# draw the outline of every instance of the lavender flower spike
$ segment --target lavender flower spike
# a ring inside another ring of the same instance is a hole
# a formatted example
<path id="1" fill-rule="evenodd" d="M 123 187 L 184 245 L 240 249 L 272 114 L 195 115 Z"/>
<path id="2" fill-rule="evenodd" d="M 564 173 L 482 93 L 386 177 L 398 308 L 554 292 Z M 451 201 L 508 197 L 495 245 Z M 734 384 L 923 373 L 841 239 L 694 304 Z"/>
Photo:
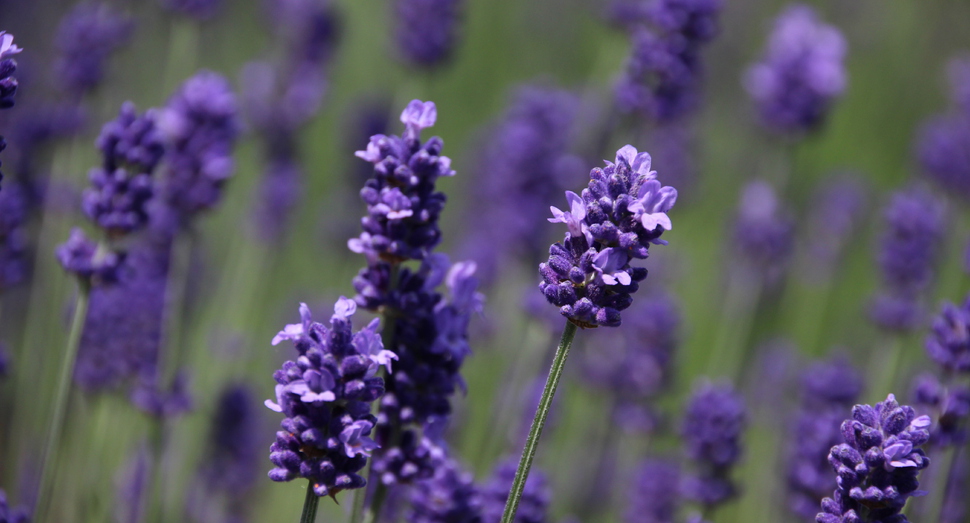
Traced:
<path id="1" fill-rule="evenodd" d="M 61 88 L 79 98 L 97 87 L 103 81 L 105 65 L 110 55 L 129 40 L 133 25 L 131 19 L 115 11 L 106 3 L 82 3 L 73 8 L 63 19 L 58 29 L 56 43 L 60 56 L 54 64 L 58 82 Z"/>
<path id="2" fill-rule="evenodd" d="M 14 98 L 17 90 L 18 84 L 17 80 L 11 76 L 16 72 L 17 62 L 12 58 L 14 54 L 18 54 L 24 50 L 13 43 L 14 36 L 3 31 L 0 31 L 0 109 L 4 109 L 12 107 L 15 101 Z"/>
<path id="3" fill-rule="evenodd" d="M 397 41 L 403 59 L 411 65 L 416 67 L 433 68 L 446 62 L 453 53 L 463 0 L 395 0 L 395 12 L 397 16 Z"/>
<path id="4" fill-rule="evenodd" d="M 630 267 L 630 260 L 647 258 L 649 244 L 666 244 L 660 237 L 665 230 L 670 230 L 672 224 L 666 214 L 676 202 L 677 189 L 662 186 L 651 168 L 650 155 L 627 144 L 617 152 L 615 163 L 608 162 L 605 168 L 594 169 L 587 189 L 579 196 L 571 192 L 565 193 L 571 209 L 567 212 L 552 207 L 552 223 L 566 223 L 569 230 L 563 242 L 552 245 L 548 262 L 540 264 L 540 273 L 543 279 L 540 288 L 549 302 L 560 307 L 562 315 L 580 327 L 615 326 L 620 325 L 620 312 L 632 303 L 632 294 L 646 275 L 646 269 Z"/>
<path id="5" fill-rule="evenodd" d="M 909 497 L 926 494 L 919 490 L 918 473 L 929 465 L 929 460 L 919 447 L 928 442 L 930 421 L 928 416 L 917 416 L 911 407 L 900 405 L 891 393 L 886 400 L 875 405 L 856 405 L 852 410 L 852 418 L 843 422 L 842 432 L 845 443 L 831 447 L 829 461 L 838 476 L 838 485 L 832 497 L 825 497 L 821 503 L 822 512 L 816 515 L 816 523 L 866 523 L 887 522 L 904 523 L 909 520 L 900 513 Z"/>
<path id="6" fill-rule="evenodd" d="M 932 332 L 927 338 L 925 344 L 926 350 L 931 359 L 949 371 L 954 371 L 962 373 L 970 373 L 970 297 L 959 307 L 949 303 L 945 303 L 941 314 L 934 320 Z"/>
<path id="7" fill-rule="evenodd" d="M 817 128 L 825 118 L 832 103 L 844 92 L 847 83 L 844 61 L 847 43 L 837 28 L 822 23 L 812 8 L 803 4 L 795 4 L 786 9 L 778 18 L 762 60 L 747 70 L 744 79 L 744 85 L 754 102 L 764 124 L 771 129 L 787 133 L 803 133 Z"/>
<path id="8" fill-rule="evenodd" d="M 697 474 L 685 481 L 685 495 L 708 508 L 721 504 L 737 494 L 736 488 L 729 478 L 730 472 L 742 454 L 741 437 L 746 425 L 746 413 L 743 400 L 730 385 L 719 385 L 703 384 L 693 392 L 687 407 L 681 431 L 687 456 L 696 464 Z"/>
<path id="9" fill-rule="evenodd" d="M 308 306 L 300 304 L 301 323 L 286 326 L 273 340 L 274 345 L 286 340 L 293 341 L 299 355 L 296 361 L 288 361 L 273 375 L 277 382 L 276 401 L 268 400 L 264 403 L 269 409 L 286 414 L 271 450 L 270 459 L 276 467 L 268 473 L 273 481 L 289 481 L 297 477 L 309 478 L 316 496 L 334 496 L 342 490 L 360 488 L 366 485 L 365 479 L 358 474 L 377 445 L 369 436 L 377 420 L 370 412 L 370 404 L 384 394 L 383 379 L 374 375 L 382 364 L 388 365 L 393 356 L 384 351 L 377 334 L 378 320 L 374 320 L 359 332 L 353 333 L 350 318 L 356 310 L 356 303 L 342 296 L 335 306 L 335 312 L 330 321 L 330 328 L 313 321 Z"/>

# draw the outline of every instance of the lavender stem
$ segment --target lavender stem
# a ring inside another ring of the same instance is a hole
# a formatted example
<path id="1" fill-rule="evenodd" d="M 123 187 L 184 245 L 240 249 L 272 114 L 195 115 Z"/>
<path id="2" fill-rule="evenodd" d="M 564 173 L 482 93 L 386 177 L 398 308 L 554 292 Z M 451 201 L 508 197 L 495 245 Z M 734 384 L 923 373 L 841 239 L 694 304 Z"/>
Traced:
<path id="1" fill-rule="evenodd" d="M 308 484 L 306 490 L 306 496 L 304 502 L 302 513 L 300 519 L 300 523 L 313 523 L 315 520 L 318 506 L 319 498 L 314 492 L 312 479 Z"/>
<path id="2" fill-rule="evenodd" d="M 45 506 L 50 498 L 54 479 L 53 471 L 56 461 L 57 448 L 66 415 L 66 410 L 73 371 L 80 340 L 88 309 L 90 288 L 88 283 L 79 280 L 78 289 L 78 295 L 58 382 L 58 389 L 55 397 L 54 410 L 42 460 L 40 486 L 36 503 L 35 513 L 39 514 L 38 521 L 45 522 L 45 516 L 50 516 Z"/>
<path id="3" fill-rule="evenodd" d="M 561 377 L 569 351 L 578 327 L 572 321 L 567 321 L 548 376 L 521 458 L 519 462 L 502 518 L 502 523 L 512 523 L 514 519 L 537 448 L 540 435 L 551 407 L 555 392 Z"/>

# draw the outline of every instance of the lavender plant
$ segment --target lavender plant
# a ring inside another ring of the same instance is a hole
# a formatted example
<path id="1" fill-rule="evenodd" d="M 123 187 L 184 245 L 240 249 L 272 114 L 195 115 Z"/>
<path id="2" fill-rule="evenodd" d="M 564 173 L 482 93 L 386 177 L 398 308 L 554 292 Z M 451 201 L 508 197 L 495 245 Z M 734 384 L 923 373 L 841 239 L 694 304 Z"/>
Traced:
<path id="1" fill-rule="evenodd" d="M 838 478 L 838 486 L 831 497 L 823 498 L 821 505 L 822 511 L 815 516 L 818 523 L 837 523 L 891 521 L 903 523 L 909 520 L 901 512 L 909 498 L 920 494 L 918 476 L 919 472 L 929 466 L 930 460 L 919 447 L 928 442 L 930 421 L 928 416 L 917 416 L 911 407 L 899 404 L 890 393 L 886 400 L 875 405 L 856 405 L 852 410 L 852 418 L 844 421 L 841 428 L 844 442 L 832 447 L 829 454 L 829 461 Z"/>
<path id="2" fill-rule="evenodd" d="M 7 109 L 13 106 L 15 102 L 15 97 L 18 85 L 17 79 L 13 77 L 17 67 L 17 61 L 11 57 L 23 51 L 22 49 L 13 43 L 14 37 L 12 34 L 7 34 L 6 31 L 0 31 L 0 109 Z M 6 146 L 6 141 L 0 135 L 0 151 L 4 150 Z M 0 182 L 4 176 L 0 172 Z"/>
<path id="3" fill-rule="evenodd" d="M 101 84 L 105 75 L 106 62 L 112 54 L 127 43 L 131 37 L 133 26 L 129 18 L 117 12 L 108 3 L 82 3 L 73 8 L 62 20 L 58 29 L 56 43 L 59 55 L 54 67 L 59 87 L 77 102 Z"/>
<path id="4" fill-rule="evenodd" d="M 702 506 L 705 515 L 737 495 L 738 490 L 730 478 L 731 471 L 740 459 L 742 452 L 741 436 L 746 424 L 747 415 L 743 401 L 730 385 L 723 384 L 717 385 L 705 383 L 695 389 L 687 405 L 681 429 L 686 455 L 694 466 L 694 473 L 685 479 L 683 495 Z"/>
<path id="5" fill-rule="evenodd" d="M 396 0 L 394 6 L 396 21 L 396 35 L 398 48 L 404 61 L 412 67 L 429 69 L 441 66 L 451 58 L 457 43 L 459 24 L 464 6 L 462 0 Z"/>

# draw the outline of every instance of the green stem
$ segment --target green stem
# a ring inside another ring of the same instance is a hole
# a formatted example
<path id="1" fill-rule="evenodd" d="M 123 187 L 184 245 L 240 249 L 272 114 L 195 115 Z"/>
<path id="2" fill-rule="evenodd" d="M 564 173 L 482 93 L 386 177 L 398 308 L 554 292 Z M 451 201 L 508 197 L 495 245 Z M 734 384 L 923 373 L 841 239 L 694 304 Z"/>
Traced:
<path id="1" fill-rule="evenodd" d="M 893 387 L 902 354 L 903 341 L 900 335 L 893 335 L 887 346 L 878 347 L 872 352 L 870 366 L 877 374 L 869 380 L 873 385 L 872 391 L 873 401 L 883 401 L 889 393 L 893 392 Z"/>
<path id="2" fill-rule="evenodd" d="M 314 492 L 313 487 L 313 483 L 311 480 L 308 484 L 302 512 L 300 519 L 300 523 L 314 523 L 316 519 L 316 515 L 318 506 L 319 498 Z"/>
<path id="3" fill-rule="evenodd" d="M 930 516 L 926 521 L 939 521 L 946 499 L 947 492 L 955 462 L 958 458 L 957 448 L 952 445 L 945 449 L 942 458 L 942 466 L 936 476 L 937 480 L 934 484 L 934 488 L 930 490 L 933 492 L 929 506 L 931 511 Z"/>
<path id="4" fill-rule="evenodd" d="M 78 296 L 60 372 L 51 425 L 48 435 L 42 460 L 40 487 L 37 500 L 35 513 L 45 516 L 50 516 L 45 503 L 49 502 L 53 488 L 54 478 L 54 467 L 56 466 L 57 450 L 65 418 L 73 370 L 87 313 L 90 289 L 88 283 L 79 280 L 78 289 Z M 37 521 L 46 521 L 41 516 Z"/>
<path id="5" fill-rule="evenodd" d="M 571 322 L 567 322 L 558 347 L 525 445 L 512 485 L 502 518 L 502 523 L 512 523 L 535 455 L 542 430 L 550 411 L 555 392 L 561 377 L 569 351 L 577 330 L 577 326 Z"/>
<path id="6" fill-rule="evenodd" d="M 762 287 L 761 278 L 745 273 L 735 274 L 730 277 L 713 349 L 709 361 L 708 373 L 712 376 L 720 375 L 734 379 L 742 366 L 746 348 Z"/>

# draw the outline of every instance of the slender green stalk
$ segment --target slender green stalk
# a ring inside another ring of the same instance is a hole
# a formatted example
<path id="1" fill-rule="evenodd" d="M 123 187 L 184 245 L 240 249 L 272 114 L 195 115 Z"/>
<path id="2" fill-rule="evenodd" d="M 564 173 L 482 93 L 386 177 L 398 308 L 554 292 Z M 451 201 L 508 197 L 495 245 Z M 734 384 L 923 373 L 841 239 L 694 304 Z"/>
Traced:
<path id="1" fill-rule="evenodd" d="M 314 493 L 312 480 L 308 484 L 302 512 L 300 519 L 300 523 L 314 523 L 316 519 L 319 497 Z"/>
<path id="2" fill-rule="evenodd" d="M 567 322 L 558 347 L 524 448 L 512 485 L 502 518 L 502 523 L 512 523 L 514 519 L 537 448 L 543 427 L 550 411 L 555 392 L 561 377 L 569 351 L 577 330 L 577 326 L 571 322 Z"/>
<path id="3" fill-rule="evenodd" d="M 892 335 L 888 343 L 876 348 L 872 353 L 870 367 L 876 375 L 871 377 L 869 382 L 873 384 L 872 393 L 874 401 L 881 401 L 885 399 L 887 394 L 893 392 L 893 387 L 902 355 L 903 340 L 900 335 Z"/>
<path id="4" fill-rule="evenodd" d="M 50 427 L 48 434 L 42 459 L 40 487 L 36 504 L 35 513 L 41 515 L 37 521 L 45 521 L 44 517 L 51 517 L 46 505 L 50 502 L 54 479 L 54 467 L 56 467 L 57 449 L 66 415 L 67 406 L 73 371 L 83 327 L 87 314 L 90 288 L 87 282 L 79 280 L 77 300 L 61 368 Z"/>
<path id="5" fill-rule="evenodd" d="M 737 377 L 745 358 L 746 348 L 762 287 L 762 280 L 755 275 L 744 274 L 735 274 L 730 277 L 715 341 L 709 362 L 708 373 L 713 376 L 720 375 L 733 379 Z"/>
<path id="6" fill-rule="evenodd" d="M 363 519 L 364 504 L 368 489 L 366 486 L 363 488 L 357 489 L 354 494 L 354 500 L 352 508 L 351 517 L 350 522 L 359 522 Z"/>
<path id="7" fill-rule="evenodd" d="M 929 504 L 930 516 L 926 521 L 940 521 L 940 517 L 946 500 L 947 489 L 950 482 L 955 463 L 958 459 L 958 448 L 952 445 L 944 450 L 941 462 L 942 464 L 936 476 L 936 480 L 931 488 L 932 496 Z"/>

